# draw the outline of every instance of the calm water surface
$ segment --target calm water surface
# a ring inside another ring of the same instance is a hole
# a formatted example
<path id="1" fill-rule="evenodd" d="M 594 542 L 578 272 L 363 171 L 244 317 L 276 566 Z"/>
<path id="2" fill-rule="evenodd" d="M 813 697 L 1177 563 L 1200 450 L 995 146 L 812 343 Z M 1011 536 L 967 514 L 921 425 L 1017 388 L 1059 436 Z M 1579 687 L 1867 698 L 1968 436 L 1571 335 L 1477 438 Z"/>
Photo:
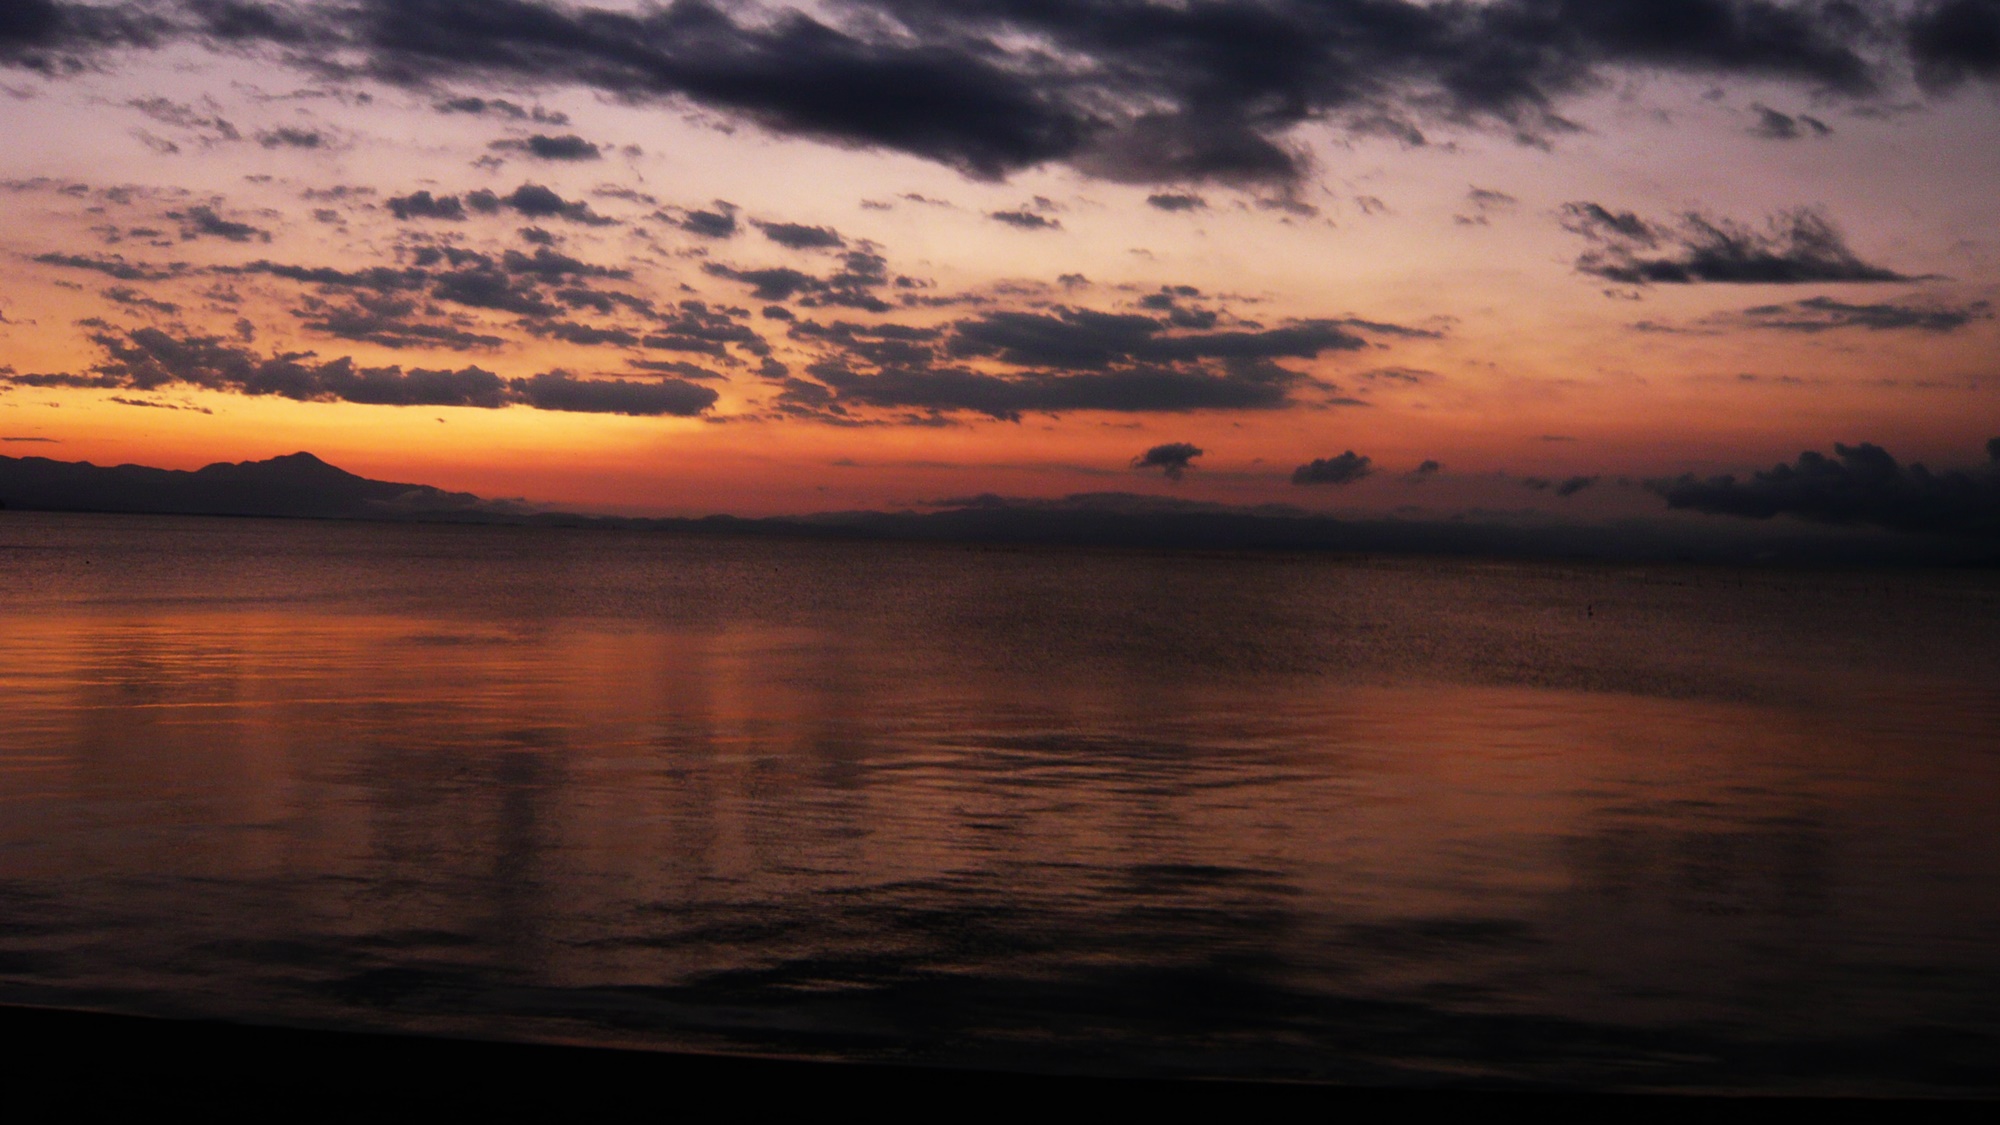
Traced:
<path id="1" fill-rule="evenodd" d="M 2000 1082 L 2000 579 L 1976 572 L 1868 574 L 779 542 L 640 534 L 0 513 L 0 1001 L 324 1026 L 1104 1074 L 1273 1076 L 1412 1084 L 1475 1082 L 1655 1089 L 1994 1094 Z"/>

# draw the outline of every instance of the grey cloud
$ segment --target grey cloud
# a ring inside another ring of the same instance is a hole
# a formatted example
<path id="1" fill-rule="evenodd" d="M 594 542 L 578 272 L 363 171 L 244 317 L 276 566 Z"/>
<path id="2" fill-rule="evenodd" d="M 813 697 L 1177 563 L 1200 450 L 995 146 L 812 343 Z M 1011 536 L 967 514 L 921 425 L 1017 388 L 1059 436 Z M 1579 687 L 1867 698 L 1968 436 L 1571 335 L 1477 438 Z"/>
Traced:
<path id="1" fill-rule="evenodd" d="M 280 127 L 259 132 L 257 138 L 260 145 L 268 149 L 285 148 L 316 149 L 328 146 L 328 138 L 320 131 L 291 127 Z"/>
<path id="2" fill-rule="evenodd" d="M 424 347 L 460 351 L 494 349 L 505 343 L 500 337 L 474 331 L 453 323 L 426 318 L 416 300 L 361 291 L 344 302 L 330 302 L 309 296 L 293 312 L 307 328 L 337 338 L 373 343 L 390 348 Z"/>
<path id="3" fill-rule="evenodd" d="M 1947 89 L 1973 76 L 1990 81 L 2000 80 L 2000 0 L 1934 0 L 1923 5 L 1908 23 L 1908 44 L 1920 80 L 1933 89 Z"/>
<path id="4" fill-rule="evenodd" d="M 1595 475 L 1578 475 L 1567 478 L 1556 484 L 1554 490 L 1557 496 L 1566 498 L 1574 495 L 1596 484 L 1601 478 Z"/>
<path id="5" fill-rule="evenodd" d="M 1753 135 L 1774 140 L 1797 140 L 1809 135 L 1818 136 L 1831 135 L 1832 129 L 1821 120 L 1807 115 L 1789 115 L 1760 104 L 1753 107 L 1759 119 L 1749 130 Z"/>
<path id="6" fill-rule="evenodd" d="M 1572 129 L 1560 105 L 1625 73 L 1662 70 L 1870 98 L 1906 56 L 1934 88 L 1996 72 L 1994 0 L 1931 0 L 1913 15 L 1829 0 L 1509 0 L 1481 3 L 1386 0 L 1202 0 L 1170 5 L 1113 0 L 853 0 L 808 12 L 690 0 L 627 9 L 520 0 L 367 0 L 307 10 L 219 2 L 102 6 L 18 0 L 0 31 L 0 59 L 54 73 L 81 68 L 78 58 L 113 44 L 150 45 L 189 35 L 245 47 L 267 41 L 293 64 L 421 87 L 458 80 L 584 85 L 630 100 L 678 99 L 785 134 L 912 154 L 988 180 L 1052 161 L 1128 182 L 1292 182 L 1306 169 L 1287 137 L 1306 122 L 1391 123 L 1421 141 L 1414 120 L 1488 124 L 1533 143 Z M 531 116 L 503 100 L 460 96 L 436 103 L 441 111 Z"/>
<path id="7" fill-rule="evenodd" d="M 1992 304 L 1981 299 L 1957 306 L 1935 305 L 1928 306 L 1891 302 L 1857 305 L 1822 296 L 1789 303 L 1751 307 L 1727 321 L 1751 327 L 1812 334 L 1841 328 L 1860 328 L 1875 331 L 1903 330 L 1945 334 L 1960 329 L 1975 321 L 1993 318 Z"/>
<path id="8" fill-rule="evenodd" d="M 271 241 L 270 233 L 251 224 L 225 219 L 210 206 L 200 205 L 181 211 L 167 213 L 167 217 L 179 220 L 182 239 L 191 240 L 203 237 L 218 237 L 232 242 Z"/>
<path id="9" fill-rule="evenodd" d="M 537 105 L 531 109 L 503 99 L 474 96 L 462 96 L 439 101 L 432 107 L 441 113 L 461 113 L 475 115 L 490 114 L 518 121 L 531 120 L 538 123 L 559 126 L 568 125 L 569 119 L 566 114 L 548 111 Z"/>
<path id="10" fill-rule="evenodd" d="M 1253 366 L 1218 373 L 1200 369 L 1153 366 L 1074 374 L 1034 372 L 1002 376 L 953 367 L 887 368 L 868 376 L 837 365 L 816 363 L 809 371 L 823 386 L 837 392 L 839 404 L 908 408 L 937 413 L 967 412 L 1017 422 L 1023 414 L 1080 411 L 1185 413 L 1206 410 L 1269 410 L 1289 406 L 1291 391 L 1308 378 L 1273 366 Z"/>
<path id="11" fill-rule="evenodd" d="M 33 260 L 39 263 L 100 272 L 119 280 L 132 281 L 156 281 L 169 279 L 185 272 L 186 266 L 180 262 L 162 266 L 132 262 L 117 254 L 99 255 L 83 255 L 48 252 L 36 256 Z"/>
<path id="12" fill-rule="evenodd" d="M 523 184 L 507 196 L 499 198 L 499 202 L 529 218 L 556 217 L 589 225 L 611 225 L 616 221 L 597 214 L 585 202 L 566 200 L 549 188 L 534 184 Z"/>
<path id="13" fill-rule="evenodd" d="M 859 407 L 918 410 L 908 421 L 966 412 L 1011 421 L 1031 412 L 1099 411 L 1171 413 L 1216 410 L 1275 410 L 1294 406 L 1294 393 L 1318 384 L 1310 376 L 1274 362 L 1369 346 L 1352 321 L 1306 320 L 1276 327 L 1225 331 L 1183 330 L 1180 324 L 1213 322 L 1172 304 L 1188 287 L 1172 287 L 1158 295 L 1170 305 L 1168 317 L 1058 307 L 1053 313 L 1011 311 L 980 314 L 940 327 L 800 321 L 789 330 L 794 341 L 821 349 L 821 357 L 781 395 L 777 405 L 787 413 L 852 418 Z M 968 358 L 992 360 L 1015 370 L 1000 372 L 969 369 L 953 361 Z M 812 279 L 792 271 L 772 280 L 795 286 Z"/>
<path id="14" fill-rule="evenodd" d="M 562 371 L 553 371 L 511 381 L 509 386 L 516 400 L 537 409 L 570 412 L 619 414 L 637 416 L 696 416 L 712 406 L 720 396 L 714 389 L 675 379 L 652 381 L 604 379 L 584 380 Z"/>
<path id="15" fill-rule="evenodd" d="M 1061 222 L 1027 210 L 1004 210 L 989 213 L 988 218 L 1024 230 L 1048 230 L 1061 229 Z"/>
<path id="16" fill-rule="evenodd" d="M 1178 482 L 1191 467 L 1194 459 L 1203 455 L 1205 450 L 1185 442 L 1175 442 L 1154 446 L 1132 460 L 1132 467 L 1140 470 L 1160 468 L 1167 479 Z"/>
<path id="17" fill-rule="evenodd" d="M 733 211 L 692 210 L 685 213 L 678 222 L 681 229 L 708 238 L 728 238 L 737 234 L 738 226 Z"/>
<path id="18" fill-rule="evenodd" d="M 754 219 L 750 222 L 770 240 L 791 249 L 837 249 L 845 246 L 845 241 L 840 234 L 831 228 L 784 222 L 770 222 Z"/>
<path id="19" fill-rule="evenodd" d="M 429 190 L 419 190 L 408 195 L 386 199 L 386 204 L 395 218 L 404 221 L 415 219 L 437 219 L 449 221 L 462 221 L 467 217 L 463 202 L 455 195 L 433 196 Z"/>
<path id="20" fill-rule="evenodd" d="M 713 389 L 672 378 L 642 381 L 581 379 L 561 370 L 511 380 L 472 365 L 458 370 L 359 366 L 349 357 L 321 361 L 311 353 L 260 354 L 217 337 L 177 336 L 149 327 L 124 334 L 100 333 L 93 337 L 108 355 L 91 376 L 66 376 L 70 385 L 148 390 L 178 385 L 255 396 L 275 396 L 305 402 L 339 402 L 399 406 L 498 408 L 516 404 L 542 410 L 639 415 L 696 415 L 710 408 L 719 397 Z"/>
<path id="21" fill-rule="evenodd" d="M 1864 262 L 1849 249 L 1837 229 L 1815 209 L 1800 209 L 1775 215 L 1758 231 L 1730 220 L 1689 213 L 1672 223 L 1652 223 L 1630 212 L 1616 212 L 1591 202 L 1572 202 L 1562 209 L 1563 226 L 1594 244 L 1574 264 L 1579 272 L 1629 285 L 1709 283 L 1782 284 L 1833 282 L 1884 282 L 1913 280 L 1910 276 Z"/>
<path id="22" fill-rule="evenodd" d="M 1371 458 L 1348 450 L 1335 457 L 1314 460 L 1295 469 L 1291 476 L 1293 485 L 1344 485 L 1353 483 L 1371 475 L 1374 471 Z"/>
<path id="23" fill-rule="evenodd" d="M 1647 483 L 1671 508 L 1762 519 L 1784 514 L 1817 523 L 1872 526 L 1896 531 L 2000 539 L 2000 437 L 1986 442 L 1987 463 L 1974 469 L 1933 472 L 1918 462 L 1902 466 L 1885 449 L 1868 442 L 1851 446 L 1835 443 L 1833 457 L 1806 450 L 1791 464 L 1782 463 L 1742 481 L 1732 475 L 1700 479 L 1690 475 Z"/>
<path id="24" fill-rule="evenodd" d="M 535 134 L 523 139 L 504 139 L 492 142 L 488 147 L 494 150 L 516 152 L 538 159 L 554 161 L 587 161 L 600 159 L 603 153 L 598 145 L 574 134 L 555 136 Z"/>
<path id="25" fill-rule="evenodd" d="M 1151 206 L 1162 211 L 1175 212 L 1186 212 L 1206 209 L 1207 205 L 1206 200 L 1198 194 L 1164 192 L 1148 195 L 1146 201 Z"/>
<path id="26" fill-rule="evenodd" d="M 1313 358 L 1328 350 L 1352 350 L 1366 347 L 1366 341 L 1346 328 L 1347 321 L 1309 320 L 1270 330 L 1171 334 L 1166 323 L 1149 316 L 1107 313 L 1083 309 L 1060 309 L 1057 313 L 997 312 L 958 322 L 948 348 L 956 356 L 993 356 L 1011 364 L 1076 369 L 1098 368 L 1117 363 L 1229 359 Z"/>
<path id="27" fill-rule="evenodd" d="M 796 299 L 809 307 L 848 307 L 874 312 L 887 312 L 893 307 L 873 292 L 890 284 L 886 260 L 870 251 L 852 250 L 841 256 L 842 268 L 833 275 L 821 277 L 787 267 L 778 267 L 744 270 L 713 262 L 703 264 L 703 272 L 752 285 L 752 295 L 758 300 L 770 302 Z"/>
<path id="28" fill-rule="evenodd" d="M 132 307 L 144 308 L 153 311 L 171 315 L 179 312 L 179 305 L 146 296 L 128 287 L 111 287 L 102 291 L 104 297 L 115 302 Z"/>

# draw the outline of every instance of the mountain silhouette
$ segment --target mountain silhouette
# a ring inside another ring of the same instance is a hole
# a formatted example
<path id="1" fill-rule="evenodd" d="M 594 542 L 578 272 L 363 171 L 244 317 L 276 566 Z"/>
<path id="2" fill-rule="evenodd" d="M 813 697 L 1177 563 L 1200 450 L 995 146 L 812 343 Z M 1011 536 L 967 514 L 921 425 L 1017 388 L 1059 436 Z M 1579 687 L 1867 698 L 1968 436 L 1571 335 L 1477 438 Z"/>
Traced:
<path id="1" fill-rule="evenodd" d="M 849 511 L 773 517 L 648 518 L 568 513 L 419 484 L 379 481 L 357 476 L 303 451 L 262 461 L 214 464 L 192 471 L 0 456 L 0 509 L 146 514 L 447 522 L 822 539 L 860 539 L 1138 549 L 1327 552 L 1825 565 L 2000 565 L 1988 546 L 1868 530 L 1636 520 L 1597 524 L 1449 519 L 1341 518 L 1273 504 L 1251 508 L 1125 493 L 1080 494 L 1056 500 L 980 496 L 943 501 L 932 511 Z"/>
<path id="2" fill-rule="evenodd" d="M 261 461 L 212 464 L 195 471 L 169 470 L 135 465 L 99 466 L 86 462 L 66 462 L 37 457 L 0 457 L 0 507 L 23 510 L 352 519 L 417 517 L 482 512 L 503 514 L 513 506 L 486 501 L 470 493 L 452 493 L 426 485 L 371 480 L 342 470 L 305 451 Z"/>

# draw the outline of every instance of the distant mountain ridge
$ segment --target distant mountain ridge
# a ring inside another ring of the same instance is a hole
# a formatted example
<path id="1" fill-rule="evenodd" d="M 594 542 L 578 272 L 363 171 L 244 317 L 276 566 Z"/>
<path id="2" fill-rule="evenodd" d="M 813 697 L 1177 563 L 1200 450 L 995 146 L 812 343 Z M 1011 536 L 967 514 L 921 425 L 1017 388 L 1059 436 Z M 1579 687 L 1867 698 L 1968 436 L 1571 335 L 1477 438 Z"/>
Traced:
<path id="1" fill-rule="evenodd" d="M 0 505 L 17 509 L 122 513 L 352 519 L 390 519 L 482 512 L 504 517 L 516 506 L 486 501 L 470 493 L 452 493 L 427 485 L 372 480 L 342 470 L 305 451 L 261 461 L 212 464 L 191 472 L 134 465 L 99 466 L 86 462 L 67 462 L 38 457 L 0 457 Z"/>
<path id="2" fill-rule="evenodd" d="M 371 480 L 301 452 L 256 462 L 220 463 L 189 471 L 0 456 L 0 508 L 47 511 L 469 523 L 809 538 L 1215 551 L 1275 551 L 1816 565 L 2000 565 L 2000 559 L 1986 546 L 1865 530 L 1644 518 L 1601 524 L 1461 519 L 1340 518 L 1281 505 L 1242 507 L 1123 492 L 1077 494 L 1059 499 L 1011 498 L 987 494 L 942 501 L 934 511 L 854 511 L 779 517 L 638 518 L 565 513 L 418 484 Z"/>

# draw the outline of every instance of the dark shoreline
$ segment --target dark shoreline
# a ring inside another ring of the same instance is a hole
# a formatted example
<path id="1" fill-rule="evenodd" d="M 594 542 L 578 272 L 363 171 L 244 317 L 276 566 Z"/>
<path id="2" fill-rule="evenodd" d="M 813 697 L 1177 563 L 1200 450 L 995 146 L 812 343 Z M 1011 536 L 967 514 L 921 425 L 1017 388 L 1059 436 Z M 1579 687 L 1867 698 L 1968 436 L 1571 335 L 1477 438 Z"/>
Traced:
<path id="1" fill-rule="evenodd" d="M 259 462 L 221 463 L 192 472 L 123 465 L 111 467 L 0 455 L 0 510 L 91 514 L 300 519 L 617 531 L 807 540 L 857 540 L 1025 547 L 1460 557 L 1583 562 L 1866 567 L 2000 567 L 2000 543 L 1989 534 L 1912 535 L 1854 524 L 1841 526 L 1727 517 L 1699 520 L 1636 517 L 1604 522 L 1486 517 L 1340 517 L 1287 506 L 1239 507 L 1144 494 L 1102 492 L 1044 501 L 986 495 L 939 501 L 933 510 L 853 511 L 784 516 L 628 517 L 545 511 L 420 484 L 376 481 L 345 472 L 305 452 Z"/>
<path id="2" fill-rule="evenodd" d="M 1460 1087 L 1378 1088 L 1271 1082 L 1141 1080 L 707 1055 L 262 1026 L 0 1005 L 0 1025 L 17 1105 L 35 1101 L 71 1120 L 80 1113 L 177 1109 L 224 1117 L 297 1120 L 465 1119 L 475 1114 L 510 1119 L 595 1121 L 650 1120 L 709 1105 L 733 1113 L 768 1110 L 960 1113 L 1004 1108 L 1115 1105 L 1120 1112 L 1267 1114 L 1321 1111 L 1450 1111 L 1613 1114 L 1805 1111 L 1866 1106 L 1991 1106 L 1974 1100 L 1612 1093 Z"/>

